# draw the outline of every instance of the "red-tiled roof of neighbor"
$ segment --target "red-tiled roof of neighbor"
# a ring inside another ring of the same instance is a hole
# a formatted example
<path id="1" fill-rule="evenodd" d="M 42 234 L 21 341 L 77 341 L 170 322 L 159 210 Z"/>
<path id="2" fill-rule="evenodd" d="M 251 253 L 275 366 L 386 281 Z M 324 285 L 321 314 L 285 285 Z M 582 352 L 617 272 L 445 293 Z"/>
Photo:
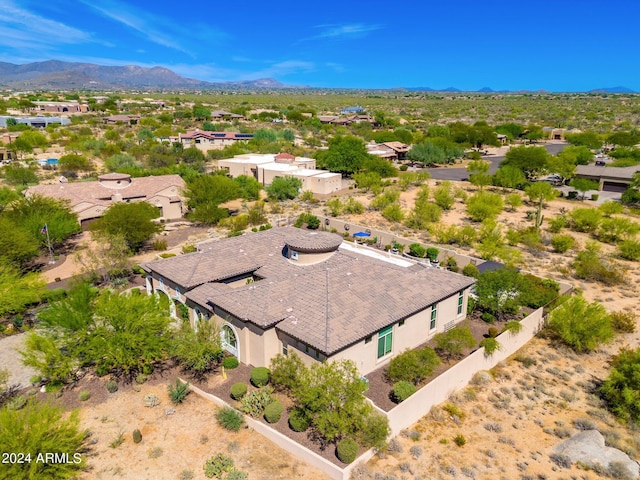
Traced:
<path id="1" fill-rule="evenodd" d="M 349 251 L 339 250 L 327 259 L 311 265 L 300 265 L 286 259 L 282 253 L 286 242 L 300 243 L 309 238 L 311 232 L 285 227 L 248 235 L 199 244 L 199 252 L 143 264 L 145 270 L 155 272 L 185 288 L 187 298 L 200 305 L 210 308 L 214 305 L 234 316 L 264 328 L 274 327 L 328 355 L 334 353 L 382 329 L 470 286 L 475 280 L 448 271 L 431 268 L 407 268 Z M 250 272 L 262 279 L 249 284 L 233 287 L 216 282 Z"/>
<path id="2" fill-rule="evenodd" d="M 110 205 L 112 196 L 116 194 L 121 195 L 123 200 L 130 199 L 148 199 L 153 197 L 164 190 L 170 189 L 171 195 L 165 195 L 172 200 L 177 200 L 185 186 L 184 180 L 178 175 L 165 175 L 134 178 L 127 185 L 110 188 L 99 181 L 85 182 L 61 183 L 50 185 L 39 185 L 30 187 L 24 192 L 27 196 L 36 194 L 49 197 L 68 200 L 72 208 L 77 205 L 86 204 L 88 209 L 91 205 Z M 101 176 L 107 180 L 127 179 L 129 175 L 115 173 Z"/>

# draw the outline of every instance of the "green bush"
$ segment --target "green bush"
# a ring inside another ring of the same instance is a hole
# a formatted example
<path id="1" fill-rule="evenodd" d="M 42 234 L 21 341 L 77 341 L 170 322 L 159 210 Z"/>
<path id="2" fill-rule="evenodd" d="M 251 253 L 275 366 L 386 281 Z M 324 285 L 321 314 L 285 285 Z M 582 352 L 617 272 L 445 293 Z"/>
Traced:
<path id="1" fill-rule="evenodd" d="M 230 389 L 230 394 L 233 399 L 238 401 L 242 399 L 247 393 L 248 387 L 246 383 L 242 382 L 238 382 L 238 383 L 233 384 L 231 388 Z"/>
<path id="2" fill-rule="evenodd" d="M 466 443 L 466 439 L 463 434 L 458 434 L 453 439 L 455 444 L 459 447 L 461 447 L 465 445 Z"/>
<path id="3" fill-rule="evenodd" d="M 352 439 L 348 438 L 344 438 L 338 442 L 336 449 L 336 454 L 339 460 L 346 464 L 352 463 L 356 458 L 358 453 L 359 447 L 357 443 Z"/>
<path id="4" fill-rule="evenodd" d="M 418 243 L 414 243 L 410 245 L 409 246 L 409 252 L 412 256 L 420 258 L 424 258 L 426 255 L 427 251 L 423 246 Z"/>
<path id="5" fill-rule="evenodd" d="M 638 371 L 640 371 L 640 347 L 634 350 L 623 348 L 613 359 L 611 363 L 611 370 L 609 375 L 600 388 L 600 392 L 611 410 L 616 416 L 626 421 L 636 422 L 640 421 L 640 386 L 638 382 Z"/>
<path id="6" fill-rule="evenodd" d="M 304 365 L 298 356 L 293 352 L 288 355 L 279 354 L 271 360 L 271 383 L 278 389 L 290 391 L 295 387 L 299 385 L 300 374 L 305 369 Z"/>
<path id="7" fill-rule="evenodd" d="M 234 431 L 238 432 L 244 422 L 244 419 L 241 413 L 234 409 L 229 407 L 222 407 L 216 414 L 216 419 L 219 424 L 224 428 L 228 430 Z"/>
<path id="8" fill-rule="evenodd" d="M 116 381 L 112 380 L 106 383 L 106 389 L 107 389 L 109 393 L 115 393 L 117 390 L 118 392 L 118 386 Z"/>
<path id="9" fill-rule="evenodd" d="M 491 324 L 495 322 L 495 316 L 489 312 L 482 312 L 481 317 L 481 318 L 484 322 L 489 323 Z"/>
<path id="10" fill-rule="evenodd" d="M 569 215 L 570 219 L 571 228 L 579 232 L 594 233 L 598 228 L 602 218 L 602 212 L 595 208 L 578 208 L 571 211 Z"/>
<path id="11" fill-rule="evenodd" d="M 270 372 L 268 368 L 264 367 L 256 367 L 252 369 L 250 377 L 251 378 L 251 382 L 254 386 L 259 387 L 265 386 L 269 383 L 270 377 Z"/>
<path id="12" fill-rule="evenodd" d="M 494 193 L 484 192 L 480 192 L 466 199 L 466 204 L 467 206 L 466 211 L 471 219 L 476 222 L 481 222 L 487 219 L 496 217 L 503 209 L 503 201 L 501 196 Z"/>
<path id="13" fill-rule="evenodd" d="M 87 401 L 91 396 L 91 392 L 88 390 L 84 390 L 79 393 L 78 397 L 80 401 Z"/>
<path id="14" fill-rule="evenodd" d="M 582 279 L 602 282 L 607 285 L 614 285 L 623 282 L 623 275 L 621 270 L 618 266 L 604 258 L 598 244 L 587 242 L 586 249 L 578 253 L 573 263 L 577 277 Z"/>
<path id="15" fill-rule="evenodd" d="M 168 385 L 168 390 L 169 396 L 173 404 L 176 405 L 182 403 L 186 397 L 190 392 L 189 383 L 183 383 L 177 378 L 175 384 Z"/>
<path id="16" fill-rule="evenodd" d="M 433 247 L 429 247 L 426 251 L 426 255 L 429 259 L 431 261 L 435 261 L 438 259 L 439 251 L 437 248 Z"/>
<path id="17" fill-rule="evenodd" d="M 412 383 L 403 380 L 394 384 L 392 395 L 394 402 L 401 403 L 416 392 L 416 386 Z"/>
<path id="18" fill-rule="evenodd" d="M 618 250 L 620 257 L 628 260 L 635 261 L 640 260 L 640 242 L 636 240 L 628 239 L 618 243 Z"/>
<path id="19" fill-rule="evenodd" d="M 556 235 L 551 238 L 551 244 L 555 252 L 561 253 L 565 253 L 575 245 L 575 239 L 570 235 Z"/>
<path id="20" fill-rule="evenodd" d="M 417 384 L 433 373 L 434 369 L 440 364 L 440 360 L 434 350 L 428 347 L 420 349 L 408 350 L 396 356 L 390 362 L 386 374 L 389 379 L 394 382 L 406 381 L 415 384 Z"/>
<path id="21" fill-rule="evenodd" d="M 139 429 L 135 429 L 132 434 L 133 442 L 137 444 L 141 442 L 142 440 L 142 435 L 140 430 Z"/>
<path id="22" fill-rule="evenodd" d="M 289 420 L 288 422 L 291 429 L 296 432 L 304 432 L 309 428 L 311 421 L 307 414 L 303 410 L 295 408 L 290 411 L 289 416 Z"/>
<path id="23" fill-rule="evenodd" d="M 229 356 L 224 358 L 222 362 L 222 366 L 226 369 L 234 369 L 238 367 L 239 363 L 238 359 L 237 358 L 232 356 Z"/>
<path id="24" fill-rule="evenodd" d="M 476 265 L 469 263 L 463 267 L 462 272 L 463 275 L 468 277 L 477 278 L 479 277 L 480 273 Z"/>
<path id="25" fill-rule="evenodd" d="M 549 231 L 553 233 L 557 233 L 561 231 L 567 224 L 567 219 L 563 216 L 558 216 L 560 217 L 556 217 L 549 220 Z"/>
<path id="26" fill-rule="evenodd" d="M 488 336 L 491 338 L 496 338 L 498 335 L 498 329 L 495 327 L 490 327 L 488 330 Z"/>
<path id="27" fill-rule="evenodd" d="M 436 346 L 436 350 L 449 357 L 457 357 L 461 355 L 465 348 L 472 348 L 476 345 L 476 341 L 471 331 L 468 326 L 457 326 L 447 331 L 434 335 L 434 342 Z"/>
<path id="28" fill-rule="evenodd" d="M 276 400 L 271 403 L 267 405 L 264 411 L 264 416 L 265 420 L 269 423 L 275 423 L 279 421 L 282 415 L 283 409 L 282 404 Z"/>
<path id="29" fill-rule="evenodd" d="M 273 393 L 273 389 L 269 387 L 264 387 L 252 391 L 243 397 L 241 401 L 242 405 L 242 411 L 255 418 L 262 416 L 267 405 L 274 401 L 273 400 L 271 394 Z"/>
<path id="30" fill-rule="evenodd" d="M 500 349 L 500 345 L 498 341 L 495 337 L 490 337 L 488 338 L 484 338 L 479 344 L 479 346 L 484 348 L 484 352 L 485 356 L 490 356 L 498 350 Z"/>
<path id="31" fill-rule="evenodd" d="M 12 398 L 8 401 L 6 405 L 9 410 L 15 411 L 20 410 L 26 406 L 27 402 L 27 397 L 24 395 L 20 394 Z"/>

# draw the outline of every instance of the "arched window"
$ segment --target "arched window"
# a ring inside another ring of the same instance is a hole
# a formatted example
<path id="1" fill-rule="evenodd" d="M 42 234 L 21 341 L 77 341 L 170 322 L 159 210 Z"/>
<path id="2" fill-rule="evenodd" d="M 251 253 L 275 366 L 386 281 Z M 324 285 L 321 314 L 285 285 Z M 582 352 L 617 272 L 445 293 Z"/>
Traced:
<path id="1" fill-rule="evenodd" d="M 222 326 L 221 333 L 221 337 L 222 347 L 228 352 L 237 357 L 239 357 L 239 347 L 238 338 L 235 329 L 232 325 L 226 323 Z"/>

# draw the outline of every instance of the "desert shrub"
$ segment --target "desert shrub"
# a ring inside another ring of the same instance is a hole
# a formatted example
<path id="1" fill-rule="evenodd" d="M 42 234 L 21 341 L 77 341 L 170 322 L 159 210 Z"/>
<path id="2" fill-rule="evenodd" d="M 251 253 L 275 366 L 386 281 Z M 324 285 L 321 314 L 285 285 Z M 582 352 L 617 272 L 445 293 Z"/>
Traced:
<path id="1" fill-rule="evenodd" d="M 624 240 L 618 243 L 618 252 L 621 257 L 627 260 L 636 261 L 640 260 L 640 242 L 632 239 L 627 239 L 629 240 Z"/>
<path id="2" fill-rule="evenodd" d="M 484 348 L 484 352 L 485 356 L 490 356 L 501 348 L 501 347 L 497 339 L 492 337 L 484 338 L 479 344 L 479 346 Z"/>
<path id="3" fill-rule="evenodd" d="M 140 430 L 139 429 L 135 429 L 132 434 L 133 442 L 137 444 L 141 442 L 142 440 L 142 435 Z"/>
<path id="4" fill-rule="evenodd" d="M 457 273 L 459 269 L 457 262 L 455 258 L 451 256 L 449 256 L 444 260 L 443 265 L 450 271 L 455 272 Z"/>
<path id="5" fill-rule="evenodd" d="M 542 279 L 530 274 L 519 275 L 519 284 L 520 295 L 518 300 L 520 304 L 533 308 L 539 308 L 548 304 L 559 296 L 559 284 L 555 281 L 551 279 Z"/>
<path id="6" fill-rule="evenodd" d="M 457 326 L 445 332 L 438 333 L 434 337 L 434 341 L 436 348 L 436 350 L 449 357 L 456 357 L 462 354 L 465 348 L 472 348 L 476 343 L 474 336 L 468 326 Z"/>
<path id="7" fill-rule="evenodd" d="M 231 397 L 235 400 L 240 400 L 246 395 L 248 388 L 247 384 L 243 382 L 240 382 L 233 384 L 231 388 L 230 389 L 230 393 Z"/>
<path id="8" fill-rule="evenodd" d="M 216 414 L 216 419 L 219 425 L 228 430 L 234 431 L 238 431 L 243 424 L 244 423 L 244 419 L 241 413 L 234 409 L 229 407 L 222 407 Z"/>
<path id="9" fill-rule="evenodd" d="M 601 344 L 611 341 L 614 335 L 611 320 L 603 305 L 596 302 L 590 303 L 581 296 L 575 296 L 568 299 L 549 314 L 548 326 L 562 341 L 574 350 L 578 352 L 592 351 Z"/>
<path id="10" fill-rule="evenodd" d="M 301 409 L 294 408 L 290 411 L 289 416 L 289 425 L 292 430 L 298 432 L 304 432 L 309 428 L 311 421 L 307 414 Z"/>
<path id="11" fill-rule="evenodd" d="M 480 273 L 476 265 L 469 263 L 463 267 L 462 272 L 463 275 L 468 277 L 477 278 L 479 277 Z"/>
<path id="12" fill-rule="evenodd" d="M 556 235 L 551 238 L 551 244 L 555 252 L 562 253 L 566 252 L 573 247 L 575 243 L 575 239 L 570 235 Z"/>
<path id="13" fill-rule="evenodd" d="M 636 422 L 640 421 L 640 385 L 638 381 L 638 373 L 640 370 L 640 348 L 634 350 L 623 348 L 613 359 L 611 363 L 611 370 L 609 375 L 600 388 L 600 393 L 607 403 L 609 409 L 619 418 L 625 421 L 629 421 Z"/>
<path id="14" fill-rule="evenodd" d="M 407 381 L 402 380 L 394 384 L 393 389 L 392 395 L 395 402 L 400 403 L 405 400 L 416 392 L 416 388 L 414 384 Z"/>
<path id="15" fill-rule="evenodd" d="M 623 275 L 620 267 L 602 256 L 600 246 L 593 242 L 588 242 L 585 250 L 579 252 L 574 260 L 573 265 L 577 277 L 582 279 L 589 280 L 598 281 L 607 285 L 614 285 L 623 282 Z"/>
<path id="16" fill-rule="evenodd" d="M 634 333 L 636 329 L 636 321 L 637 317 L 633 312 L 617 311 L 610 314 L 611 322 L 614 331 L 621 333 Z"/>
<path id="17" fill-rule="evenodd" d="M 488 330 L 488 337 L 491 338 L 496 338 L 499 333 L 497 328 L 495 327 L 490 327 Z"/>
<path id="18" fill-rule="evenodd" d="M 78 397 L 80 401 L 87 401 L 91 396 L 91 392 L 88 390 L 84 390 L 79 393 Z"/>
<path id="19" fill-rule="evenodd" d="M 571 468 L 572 463 L 570 458 L 566 455 L 562 454 L 551 454 L 549 458 L 553 463 L 562 468 Z"/>
<path id="20" fill-rule="evenodd" d="M 601 221 L 596 237 L 601 241 L 614 244 L 624 239 L 629 239 L 635 236 L 640 230 L 640 225 L 636 222 L 624 217 L 614 217 L 612 218 L 605 218 Z"/>
<path id="21" fill-rule="evenodd" d="M 364 205 L 353 198 L 349 196 L 349 198 L 344 205 L 344 212 L 351 214 L 360 214 L 364 213 L 365 209 Z"/>
<path id="22" fill-rule="evenodd" d="M 393 203 L 384 208 L 381 215 L 386 219 L 392 222 L 401 222 L 404 218 L 404 213 L 399 203 Z"/>
<path id="23" fill-rule="evenodd" d="M 234 464 L 233 459 L 229 456 L 219 453 L 207 460 L 203 468 L 206 478 L 212 478 L 223 479 L 230 472 L 234 469 Z"/>
<path id="24" fill-rule="evenodd" d="M 561 231 L 566 226 L 568 222 L 567 218 L 563 216 L 558 216 L 560 217 L 556 217 L 549 220 L 549 231 L 552 233 L 557 233 Z"/>
<path id="25" fill-rule="evenodd" d="M 487 219 L 496 217 L 503 209 L 503 201 L 501 195 L 482 191 L 468 198 L 466 201 L 467 206 L 466 211 L 472 221 L 481 222 Z"/>
<path id="26" fill-rule="evenodd" d="M 267 405 L 274 401 L 273 400 L 271 394 L 273 393 L 273 389 L 269 387 L 264 387 L 252 391 L 243 397 L 241 401 L 242 407 L 242 411 L 255 418 L 262 416 Z"/>
<path id="27" fill-rule="evenodd" d="M 112 380 L 111 380 L 107 382 L 105 386 L 108 392 L 111 393 L 115 393 L 117 390 L 118 392 L 118 385 L 116 381 Z"/>
<path id="28" fill-rule="evenodd" d="M 186 397 L 190 392 L 189 383 L 183 383 L 177 378 L 175 384 L 169 384 L 168 389 L 169 396 L 173 404 L 176 405 L 182 403 Z"/>
<path id="29" fill-rule="evenodd" d="M 461 447 L 465 445 L 467 441 L 463 434 L 457 434 L 453 439 L 455 444 L 459 447 Z"/>
<path id="30" fill-rule="evenodd" d="M 418 243 L 414 243 L 410 245 L 409 246 L 409 253 L 413 256 L 420 258 L 424 258 L 426 255 L 427 250 L 420 244 Z"/>
<path id="31" fill-rule="evenodd" d="M 27 397 L 24 395 L 20 394 L 15 396 L 9 400 L 6 404 L 7 409 L 14 411 L 23 409 L 27 403 Z"/>
<path id="32" fill-rule="evenodd" d="M 282 404 L 276 400 L 271 403 L 267 405 L 264 411 L 264 416 L 265 420 L 269 423 L 275 423 L 279 421 L 282 415 L 283 409 Z"/>
<path id="33" fill-rule="evenodd" d="M 233 369 L 238 367 L 239 363 L 238 359 L 237 358 L 232 356 L 229 356 L 224 358 L 222 362 L 222 366 L 226 369 Z"/>
<path id="34" fill-rule="evenodd" d="M 573 421 L 573 424 L 576 429 L 584 431 L 587 430 L 596 430 L 597 428 L 596 424 L 591 420 L 587 418 L 580 418 Z"/>
<path id="35" fill-rule="evenodd" d="M 598 207 L 605 217 L 609 217 L 614 214 L 618 214 L 623 213 L 624 209 L 623 205 L 618 202 L 614 201 L 606 201 Z"/>
<path id="36" fill-rule="evenodd" d="M 250 376 L 252 384 L 257 387 L 261 387 L 267 385 L 269 382 L 270 376 L 270 372 L 268 368 L 264 367 L 256 367 L 252 369 Z"/>
<path id="37" fill-rule="evenodd" d="M 591 233 L 595 232 L 598 228 L 602 219 L 602 212 L 595 208 L 576 208 L 569 213 L 570 225 L 572 229 L 581 232 Z"/>
<path id="38" fill-rule="evenodd" d="M 388 368 L 386 374 L 389 379 L 394 382 L 406 381 L 417 384 L 433 373 L 434 369 L 440 364 L 440 360 L 434 350 L 428 347 L 420 349 L 408 350 L 398 355 L 391 360 Z"/>
<path id="39" fill-rule="evenodd" d="M 336 449 L 336 454 L 338 458 L 342 462 L 347 464 L 351 463 L 356 459 L 359 448 L 358 444 L 352 439 L 348 438 L 344 438 L 338 442 Z"/>
<path id="40" fill-rule="evenodd" d="M 357 434 L 357 439 L 360 444 L 366 447 L 372 447 L 381 452 L 386 446 L 386 440 L 390 433 L 391 433 L 388 420 L 386 416 L 376 412 L 372 412 L 363 419 L 362 427 Z"/>
<path id="41" fill-rule="evenodd" d="M 299 357 L 295 353 L 291 353 L 288 355 L 279 354 L 271 360 L 270 367 L 272 384 L 278 389 L 290 391 L 299 384 L 299 378 L 301 373 L 305 367 Z"/>
<path id="42" fill-rule="evenodd" d="M 73 453 L 82 453 L 85 448 L 86 433 L 80 429 L 80 421 L 78 410 L 67 414 L 62 407 L 47 403 L 32 401 L 25 408 L 15 411 L 4 408 L 0 409 L 0 452 L 17 452 L 32 453 L 31 462 L 7 462 L 2 465 L 0 477 L 7 479 L 60 479 L 75 478 L 85 466 L 85 455 L 81 455 L 79 464 L 73 462 Z M 35 456 L 40 452 L 70 452 L 72 462 L 37 462 Z"/>
<path id="43" fill-rule="evenodd" d="M 226 477 L 225 476 L 225 480 L 247 480 L 248 478 L 248 473 L 237 470 L 235 468 L 228 472 L 228 473 Z"/>

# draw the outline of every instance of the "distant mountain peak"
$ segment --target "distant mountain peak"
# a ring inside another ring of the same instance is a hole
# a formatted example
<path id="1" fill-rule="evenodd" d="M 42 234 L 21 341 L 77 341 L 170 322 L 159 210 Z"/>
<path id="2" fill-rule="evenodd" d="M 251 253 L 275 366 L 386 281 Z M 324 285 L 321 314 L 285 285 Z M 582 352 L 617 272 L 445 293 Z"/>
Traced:
<path id="1" fill-rule="evenodd" d="M 590 90 L 589 93 L 636 93 L 631 89 L 627 87 L 622 86 L 618 86 L 616 87 L 609 87 Z"/>

